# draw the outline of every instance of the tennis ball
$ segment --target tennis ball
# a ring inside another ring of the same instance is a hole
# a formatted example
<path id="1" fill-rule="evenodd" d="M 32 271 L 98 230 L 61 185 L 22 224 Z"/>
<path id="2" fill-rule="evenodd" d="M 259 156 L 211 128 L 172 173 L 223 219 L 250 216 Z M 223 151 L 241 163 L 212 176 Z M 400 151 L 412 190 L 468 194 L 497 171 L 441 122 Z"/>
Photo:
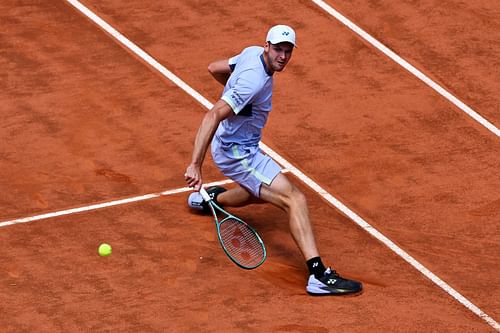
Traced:
<path id="1" fill-rule="evenodd" d="M 108 244 L 104 243 L 100 245 L 98 249 L 98 252 L 100 256 L 107 256 L 111 254 L 112 252 L 112 247 Z"/>

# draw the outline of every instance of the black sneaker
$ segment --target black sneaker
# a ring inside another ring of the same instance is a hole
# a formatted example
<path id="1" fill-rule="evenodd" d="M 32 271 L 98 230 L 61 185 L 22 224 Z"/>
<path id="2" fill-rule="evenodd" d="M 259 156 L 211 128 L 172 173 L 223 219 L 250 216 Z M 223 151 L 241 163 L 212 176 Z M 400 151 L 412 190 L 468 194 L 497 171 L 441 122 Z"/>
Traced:
<path id="1" fill-rule="evenodd" d="M 204 213 L 210 213 L 211 211 L 207 203 L 203 198 L 199 192 L 192 192 L 188 198 L 188 206 L 193 209 L 201 211 Z M 206 189 L 207 192 L 215 203 L 218 205 L 220 204 L 217 201 L 217 197 L 219 194 L 228 191 L 224 188 L 219 186 L 213 186 Z"/>
<path id="2" fill-rule="evenodd" d="M 345 295 L 349 294 L 358 293 L 362 291 L 362 284 L 356 281 L 343 278 L 337 272 L 333 270 L 329 267 L 325 272 L 323 276 L 318 279 L 314 275 L 310 275 L 306 289 L 309 294 L 315 296 L 338 295 Z"/>

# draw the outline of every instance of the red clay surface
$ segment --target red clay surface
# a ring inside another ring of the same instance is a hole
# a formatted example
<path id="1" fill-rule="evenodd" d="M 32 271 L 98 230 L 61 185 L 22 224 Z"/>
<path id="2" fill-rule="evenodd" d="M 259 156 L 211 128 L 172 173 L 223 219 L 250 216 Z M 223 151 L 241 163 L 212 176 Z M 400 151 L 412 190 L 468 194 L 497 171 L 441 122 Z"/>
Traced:
<path id="1" fill-rule="evenodd" d="M 250 43 L 260 45 L 269 25 L 284 22 L 296 27 L 299 45 L 286 72 L 276 75 L 274 108 L 263 140 L 493 318 L 500 317 L 498 264 L 500 203 L 498 169 L 500 144 L 497 138 L 308 1 L 280 5 L 257 1 L 245 6 L 225 1 L 185 1 L 167 4 L 150 1 L 86 1 L 89 7 L 211 101 L 216 101 L 222 88 L 209 78 L 205 67 L 210 61 L 231 56 Z M 295 179 L 308 195 L 322 256 L 343 274 L 362 280 L 366 288 L 361 297 L 316 299 L 305 295 L 306 268 L 288 233 L 286 218 L 280 211 L 267 205 L 234 210 L 261 232 L 269 251 L 269 260 L 256 271 L 240 271 L 221 253 L 210 218 L 192 214 L 185 207 L 185 194 L 0 229 L 2 252 L 0 259 L 0 325 L 7 332 L 105 331 L 238 332 L 487 332 L 494 330 Z M 0 81 L 2 116 L 0 147 L 2 190 L 0 221 L 184 186 L 181 178 L 191 153 L 192 142 L 205 108 L 120 46 L 66 3 L 23 5 L 14 1 L 0 5 L 0 64 L 7 69 L 5 79 Z M 404 29 L 403 42 L 394 48 L 402 20 L 387 20 L 378 6 L 356 5 L 357 17 L 341 2 L 344 12 L 398 53 L 409 55 L 466 102 L 494 122 L 496 82 L 484 53 L 463 55 L 462 80 L 453 80 L 453 58 L 440 34 L 426 34 L 425 29 Z M 454 37 L 454 42 L 487 44 L 492 35 L 471 32 Z M 394 13 L 425 22 L 427 12 L 393 5 Z M 474 10 L 460 14 L 477 18 L 461 24 L 480 31 L 488 30 Z M 451 15 L 441 14 L 438 29 L 449 32 L 456 23 Z M 110 242 L 115 252 L 103 259 L 95 253 L 100 242 Z M 204 167 L 206 181 L 222 179 L 208 159 Z M 442 57 L 432 60 L 425 49 L 411 39 L 437 46 L 432 51 Z M 466 94 L 467 83 L 481 88 Z M 492 54 L 500 52 L 497 44 L 491 42 Z"/>

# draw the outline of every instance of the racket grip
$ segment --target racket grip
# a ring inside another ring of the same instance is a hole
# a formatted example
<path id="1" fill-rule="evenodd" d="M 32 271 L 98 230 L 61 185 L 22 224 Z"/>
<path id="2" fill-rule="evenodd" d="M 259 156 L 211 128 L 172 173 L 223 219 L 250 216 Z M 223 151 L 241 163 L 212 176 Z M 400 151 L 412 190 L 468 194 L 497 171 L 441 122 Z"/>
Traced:
<path id="1" fill-rule="evenodd" d="M 205 201 L 207 202 L 211 201 L 211 197 L 209 195 L 203 187 L 202 186 L 199 192 L 202 196 Z"/>

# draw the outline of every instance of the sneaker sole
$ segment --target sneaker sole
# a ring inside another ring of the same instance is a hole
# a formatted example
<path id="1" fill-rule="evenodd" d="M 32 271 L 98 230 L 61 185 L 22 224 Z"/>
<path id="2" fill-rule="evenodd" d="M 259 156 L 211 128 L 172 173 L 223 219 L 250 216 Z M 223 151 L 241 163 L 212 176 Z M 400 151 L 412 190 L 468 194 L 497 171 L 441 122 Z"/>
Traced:
<path id="1" fill-rule="evenodd" d="M 322 290 L 324 289 L 314 288 L 307 288 L 306 290 L 309 295 L 312 296 L 358 296 L 362 294 L 363 293 L 363 289 L 355 290 L 357 291 L 349 290 L 344 290 L 340 289 L 328 291 Z"/>

